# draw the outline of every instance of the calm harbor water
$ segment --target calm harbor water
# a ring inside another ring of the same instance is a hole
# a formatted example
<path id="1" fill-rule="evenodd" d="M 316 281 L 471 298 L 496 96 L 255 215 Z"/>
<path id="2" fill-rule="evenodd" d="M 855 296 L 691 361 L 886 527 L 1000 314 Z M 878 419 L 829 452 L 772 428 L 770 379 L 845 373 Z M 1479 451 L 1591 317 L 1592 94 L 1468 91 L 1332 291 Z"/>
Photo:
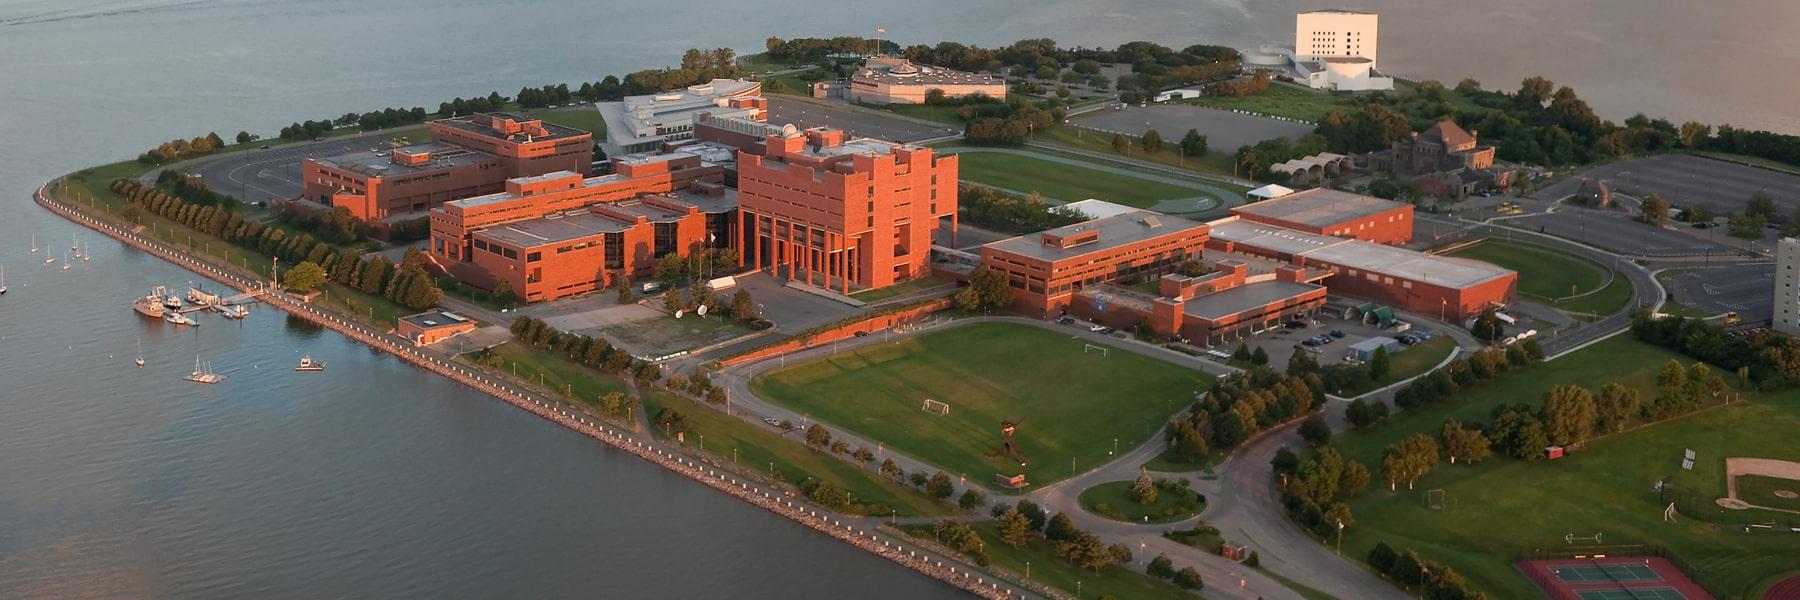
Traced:
<path id="1" fill-rule="evenodd" d="M 440 100 L 555 81 L 581 81 L 673 61 L 689 45 L 759 49 L 765 35 L 865 35 L 880 26 L 904 43 L 950 39 L 989 44 L 1042 35 L 1070 44 L 1106 45 L 1145 38 L 1176 46 L 1205 42 L 1242 45 L 1291 37 L 1291 12 L 1326 4 L 1293 0 L 1001 0 L 980 3 L 922 0 L 901 10 L 876 2 L 762 2 L 598 3 L 574 1 L 121 0 L 108 2 L 0 0 L 0 245 L 9 293 L 0 297 L 0 597 L 806 597 L 921 598 L 953 595 L 948 588 L 705 489 L 330 333 L 316 332 L 267 309 L 240 323 L 205 317 L 201 328 L 179 330 L 135 316 L 125 303 L 155 284 L 184 285 L 193 275 L 88 233 L 94 257 L 65 273 L 30 252 L 31 238 L 59 259 L 77 228 L 31 205 L 29 191 L 48 178 L 95 163 L 124 159 L 169 138 L 246 129 L 266 134 L 290 122 L 385 106 L 435 105 Z M 1800 59 L 1800 47 L 1771 29 L 1800 20 L 1800 8 L 1773 0 L 1454 1 L 1366 0 L 1359 6 L 1384 12 L 1383 58 L 1399 76 L 1503 82 L 1538 73 L 1575 86 L 1609 117 L 1636 111 L 1800 132 L 1800 116 L 1782 104 L 1800 85 L 1778 68 Z M 231 379 L 210 388 L 181 381 L 198 353 Z M 302 352 L 331 364 L 324 375 L 290 371 Z M 150 367 L 131 368 L 140 339 Z"/>

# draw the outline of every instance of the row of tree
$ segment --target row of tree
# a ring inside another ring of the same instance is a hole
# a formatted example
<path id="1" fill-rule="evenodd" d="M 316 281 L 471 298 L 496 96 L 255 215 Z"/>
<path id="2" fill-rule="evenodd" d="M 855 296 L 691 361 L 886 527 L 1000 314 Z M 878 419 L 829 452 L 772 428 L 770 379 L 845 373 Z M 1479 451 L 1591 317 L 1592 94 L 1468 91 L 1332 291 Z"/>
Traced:
<path id="1" fill-rule="evenodd" d="M 1282 501 L 1284 509 L 1296 522 L 1309 531 L 1322 536 L 1355 522 L 1348 501 L 1369 484 L 1370 473 L 1365 465 L 1341 455 L 1335 448 L 1326 446 L 1303 461 L 1285 447 L 1278 451 L 1272 463 L 1273 470 L 1284 476 L 1285 484 L 1282 489 Z"/>
<path id="2" fill-rule="evenodd" d="M 205 136 L 197 137 L 190 140 L 175 139 L 161 144 L 155 148 L 140 154 L 137 158 L 138 162 L 146 164 L 159 165 L 184 159 L 208 154 L 225 146 L 224 141 L 215 133 L 210 133 Z"/>
<path id="3" fill-rule="evenodd" d="M 235 210 L 239 201 L 232 196 L 214 191 L 204 179 L 169 169 L 159 173 L 155 183 L 156 188 L 190 203 L 205 206 L 220 206 Z"/>
<path id="4" fill-rule="evenodd" d="M 1402 409 L 1426 405 L 1453 398 L 1457 391 L 1472 388 L 1495 379 L 1512 369 L 1521 368 L 1543 359 L 1542 348 L 1532 339 L 1503 348 L 1491 348 L 1480 350 L 1452 361 L 1449 365 L 1414 380 L 1397 391 L 1394 397 L 1394 404 Z"/>
<path id="5" fill-rule="evenodd" d="M 562 356 L 588 367 L 608 373 L 634 377 L 651 384 L 661 378 L 660 368 L 646 369 L 657 365 L 636 360 L 626 350 L 614 346 L 605 339 L 561 331 L 539 319 L 527 316 L 520 316 L 513 321 L 509 328 L 515 340 Z"/>
<path id="6" fill-rule="evenodd" d="M 1422 597 L 1438 600 L 1484 600 L 1487 596 L 1469 588 L 1465 579 L 1446 565 L 1424 560 L 1411 548 L 1398 553 L 1384 542 L 1380 542 L 1368 553 L 1366 561 L 1378 574 L 1411 591 L 1416 583 L 1422 588 L 1418 591 Z"/>
<path id="7" fill-rule="evenodd" d="M 1632 333 L 1637 339 L 1672 350 L 1738 375 L 1740 380 L 1764 390 L 1783 389 L 1800 380 L 1800 343 L 1787 336 L 1758 332 L 1741 335 L 1727 335 L 1723 327 L 1700 320 L 1668 316 L 1657 318 L 1647 311 L 1641 310 L 1633 314 Z"/>
<path id="8" fill-rule="evenodd" d="M 1049 206 L 1042 196 L 1034 192 L 1021 197 L 1006 193 L 989 187 L 969 184 L 959 184 L 958 201 L 961 221 L 982 228 L 1005 233 L 1019 234 L 1064 226 L 1086 220 L 1086 216 L 1073 209 Z"/>
<path id="9" fill-rule="evenodd" d="M 1187 412 L 1172 417 L 1167 441 L 1176 458 L 1188 462 L 1199 462 L 1213 449 L 1229 449 L 1267 428 L 1305 416 L 1321 405 L 1326 390 L 1317 372 L 1282 374 L 1261 366 L 1253 366 L 1238 376 L 1216 380 L 1212 389 Z"/>

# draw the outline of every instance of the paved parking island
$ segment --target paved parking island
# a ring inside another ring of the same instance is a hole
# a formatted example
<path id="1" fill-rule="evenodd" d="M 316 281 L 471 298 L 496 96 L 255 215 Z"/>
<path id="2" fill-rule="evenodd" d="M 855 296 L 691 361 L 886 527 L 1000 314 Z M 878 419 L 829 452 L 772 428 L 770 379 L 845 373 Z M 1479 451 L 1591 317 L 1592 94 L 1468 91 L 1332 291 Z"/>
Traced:
<path id="1" fill-rule="evenodd" d="M 1176 142 L 1191 128 L 1208 137 L 1209 150 L 1229 153 L 1244 145 L 1253 145 L 1261 141 L 1278 137 L 1298 139 L 1312 132 L 1315 126 L 1191 105 L 1177 104 L 1162 104 L 1145 107 L 1132 107 L 1121 110 L 1095 111 L 1076 120 L 1079 125 L 1137 136 L 1154 127 L 1166 141 Z"/>

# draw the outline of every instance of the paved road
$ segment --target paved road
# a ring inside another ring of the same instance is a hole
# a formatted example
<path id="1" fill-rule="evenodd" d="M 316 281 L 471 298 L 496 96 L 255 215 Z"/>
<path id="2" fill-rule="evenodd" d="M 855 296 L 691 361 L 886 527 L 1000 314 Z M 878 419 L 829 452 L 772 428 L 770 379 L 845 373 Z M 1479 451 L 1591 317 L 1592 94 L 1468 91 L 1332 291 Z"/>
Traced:
<path id="1" fill-rule="evenodd" d="M 1150 209 L 1159 211 L 1180 214 L 1213 212 L 1236 201 L 1238 197 L 1236 193 L 1198 180 L 1192 177 L 1183 177 L 1153 173 L 1047 153 L 1011 148 L 983 147 L 957 147 L 943 149 L 947 153 L 953 154 L 968 153 L 994 153 L 1026 157 L 1070 166 L 1152 181 L 1194 190 L 1205 194 L 1188 198 L 1164 200 Z"/>
<path id="2" fill-rule="evenodd" d="M 1748 323 L 1770 319 L 1773 311 L 1775 265 L 1767 260 L 1716 264 L 1709 268 L 1699 265 L 1677 266 L 1673 268 L 1694 270 L 1665 276 L 1664 280 L 1675 301 L 1703 310 L 1710 314 L 1738 312 Z"/>
<path id="3" fill-rule="evenodd" d="M 1156 129 L 1165 141 L 1177 141 L 1191 128 L 1208 137 L 1208 146 L 1212 151 L 1230 153 L 1243 146 L 1278 137 L 1296 140 L 1311 133 L 1315 127 L 1309 124 L 1286 121 L 1187 104 L 1157 104 L 1145 107 L 1129 107 L 1123 110 L 1096 111 L 1077 119 L 1077 125 L 1139 137 L 1148 129 Z"/>
<path id="4" fill-rule="evenodd" d="M 958 126 L 915 119 L 871 109 L 781 94 L 769 94 L 768 123 L 778 125 L 791 123 L 803 129 L 812 127 L 827 126 L 843 129 L 851 136 L 876 138 L 900 142 L 913 142 L 962 134 L 962 129 Z"/>
<path id="5" fill-rule="evenodd" d="M 404 130 L 419 142 L 426 137 L 422 126 L 416 126 L 363 133 L 313 142 L 283 143 L 273 139 L 268 149 L 248 149 L 176 163 L 150 172 L 139 179 L 150 184 L 163 169 L 180 169 L 199 176 L 220 192 L 230 194 L 245 202 L 265 202 L 274 198 L 294 198 L 303 190 L 301 162 L 304 158 L 330 156 L 361 151 L 366 152 L 375 147 L 384 145 L 387 137 Z"/>

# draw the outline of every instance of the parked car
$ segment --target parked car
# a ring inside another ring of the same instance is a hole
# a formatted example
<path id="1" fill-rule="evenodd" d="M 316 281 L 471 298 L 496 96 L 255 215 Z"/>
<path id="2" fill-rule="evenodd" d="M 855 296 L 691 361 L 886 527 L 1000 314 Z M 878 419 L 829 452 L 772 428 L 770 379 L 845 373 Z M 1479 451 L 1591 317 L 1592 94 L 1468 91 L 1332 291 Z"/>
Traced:
<path id="1" fill-rule="evenodd" d="M 1089 327 L 1089 332 L 1102 332 L 1107 328 L 1103 325 L 1098 324 L 1094 324 Z"/>
<path id="2" fill-rule="evenodd" d="M 1066 325 L 1075 324 L 1075 319 L 1067 316 L 1059 317 L 1056 322 L 1060 324 Z"/>
<path id="3" fill-rule="evenodd" d="M 1301 344 L 1306 347 L 1315 347 L 1320 345 L 1320 342 L 1315 338 L 1309 338 L 1302 341 Z"/>
<path id="4" fill-rule="evenodd" d="M 1340 330 L 1333 329 L 1328 334 L 1333 338 L 1343 338 L 1347 335 Z"/>
<path id="5" fill-rule="evenodd" d="M 1306 327 L 1307 323 L 1305 321 L 1295 320 L 1293 321 L 1288 321 L 1285 325 L 1286 328 L 1293 329 L 1297 329 Z"/>

